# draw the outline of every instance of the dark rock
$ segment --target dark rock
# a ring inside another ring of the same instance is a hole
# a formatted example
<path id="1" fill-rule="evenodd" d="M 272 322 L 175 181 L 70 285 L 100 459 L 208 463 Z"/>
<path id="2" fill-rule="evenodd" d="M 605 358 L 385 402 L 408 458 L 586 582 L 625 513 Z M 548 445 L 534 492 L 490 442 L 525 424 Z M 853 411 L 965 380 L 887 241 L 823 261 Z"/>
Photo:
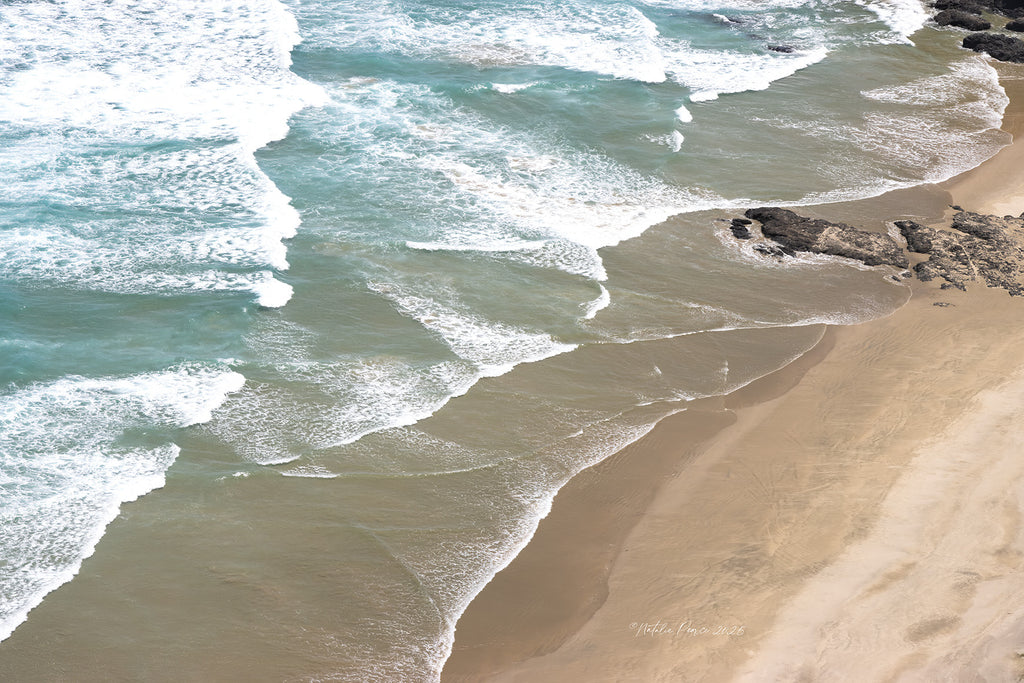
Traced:
<path id="1" fill-rule="evenodd" d="M 932 305 L 936 307 L 949 307 L 954 306 L 954 304 L 947 302 L 934 302 Z"/>
<path id="2" fill-rule="evenodd" d="M 730 227 L 732 233 L 735 238 L 743 240 L 751 239 L 753 236 L 747 227 L 742 225 L 731 224 Z"/>
<path id="3" fill-rule="evenodd" d="M 907 268 L 909 264 L 907 256 L 897 243 L 889 236 L 860 230 L 844 224 L 802 217 L 789 210 L 773 207 L 761 207 L 746 211 L 744 215 L 761 223 L 763 234 L 787 249 L 798 251 L 840 256 L 860 261 L 870 266 L 885 265 Z"/>
<path id="4" fill-rule="evenodd" d="M 932 237 L 937 231 L 918 224 L 913 221 L 905 220 L 900 221 L 896 221 L 895 224 L 907 242 L 908 248 L 911 252 L 926 254 L 931 252 L 932 248 Z"/>
<path id="5" fill-rule="evenodd" d="M 1024 32 L 1024 20 L 1020 19 L 1016 19 L 1007 23 L 1004 28 L 1011 31 L 1018 32 Z"/>
<path id="6" fill-rule="evenodd" d="M 992 240 L 1003 236 L 1006 230 L 1006 218 L 997 219 L 993 216 L 985 216 L 964 211 L 962 211 L 955 215 L 951 226 L 952 228 L 984 240 Z M 1009 217 L 1011 221 L 1014 217 Z"/>
<path id="7" fill-rule="evenodd" d="M 949 9 L 962 11 L 974 14 L 979 14 L 984 11 L 1012 18 L 1018 18 L 1024 15 L 1024 0 L 936 0 L 931 6 L 941 10 Z"/>
<path id="8" fill-rule="evenodd" d="M 970 0 L 938 0 L 930 5 L 938 10 L 956 10 L 975 15 L 981 15 L 985 9 L 982 6 Z"/>
<path id="9" fill-rule="evenodd" d="M 921 281 L 937 279 L 943 279 L 942 289 L 955 288 L 965 291 L 967 283 L 980 280 L 988 286 L 1006 289 L 1012 295 L 1024 295 L 1024 218 L 1003 218 L 960 211 L 954 217 L 949 230 L 924 227 L 912 221 L 895 222 L 911 251 L 929 255 L 929 259 L 915 266 L 914 270 Z"/>
<path id="10" fill-rule="evenodd" d="M 788 54 L 794 53 L 797 50 L 793 47 L 788 45 L 769 45 L 768 48 L 771 51 L 779 53 Z"/>
<path id="11" fill-rule="evenodd" d="M 747 227 L 752 224 L 752 221 L 744 218 L 733 218 L 730 222 L 730 230 L 735 238 L 744 240 L 753 238 L 752 234 Z"/>
<path id="12" fill-rule="evenodd" d="M 894 222 L 911 253 L 926 255 L 927 259 L 913 266 L 912 271 L 923 282 L 940 280 L 940 288 L 966 290 L 968 283 L 982 282 L 989 287 L 1005 289 L 1011 296 L 1024 296 L 1024 217 L 981 215 L 954 207 L 957 211 L 948 227 L 928 227 L 907 219 Z M 844 224 L 803 217 L 791 211 L 774 206 L 746 210 L 745 217 L 760 222 L 763 235 L 774 243 L 757 243 L 752 247 L 757 253 L 780 259 L 799 251 L 853 258 L 868 265 L 891 265 L 906 269 L 909 263 L 906 251 L 890 236 L 860 230 Z M 730 221 L 730 229 L 747 228 L 741 218 Z M 910 269 L 899 273 L 904 279 L 912 276 Z M 890 274 L 892 281 L 899 282 L 901 278 Z"/>
<path id="13" fill-rule="evenodd" d="M 972 31 L 985 31 L 991 29 L 992 25 L 991 23 L 979 17 L 964 11 L 951 9 L 947 9 L 940 12 L 934 17 L 934 21 L 941 26 L 954 26 L 966 29 Z"/>
<path id="14" fill-rule="evenodd" d="M 1001 61 L 1024 63 L 1024 41 L 1014 37 L 1001 34 L 989 33 L 971 33 L 963 39 L 963 47 L 979 52 L 984 52 Z"/>

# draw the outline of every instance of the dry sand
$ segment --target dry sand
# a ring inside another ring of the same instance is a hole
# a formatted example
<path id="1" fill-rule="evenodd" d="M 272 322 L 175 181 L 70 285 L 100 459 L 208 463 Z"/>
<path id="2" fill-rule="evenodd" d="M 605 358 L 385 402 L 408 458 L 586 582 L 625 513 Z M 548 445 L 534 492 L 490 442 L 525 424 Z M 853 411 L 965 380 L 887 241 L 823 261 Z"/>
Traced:
<path id="1" fill-rule="evenodd" d="M 524 552 L 484 590 L 460 621 L 444 680 L 535 681 L 749 681 L 1018 680 L 1024 670 L 1024 570 L 1024 301 L 976 284 L 967 294 L 918 284 L 910 302 L 890 317 L 858 326 L 828 329 L 818 346 L 799 361 L 726 398 L 708 401 L 662 423 L 643 440 L 570 482 Z M 1024 211 L 1024 139 L 1024 81 L 1006 80 L 1012 103 L 1003 126 L 1021 140 L 984 165 L 944 185 L 954 202 L 972 210 L 1015 215 Z"/>

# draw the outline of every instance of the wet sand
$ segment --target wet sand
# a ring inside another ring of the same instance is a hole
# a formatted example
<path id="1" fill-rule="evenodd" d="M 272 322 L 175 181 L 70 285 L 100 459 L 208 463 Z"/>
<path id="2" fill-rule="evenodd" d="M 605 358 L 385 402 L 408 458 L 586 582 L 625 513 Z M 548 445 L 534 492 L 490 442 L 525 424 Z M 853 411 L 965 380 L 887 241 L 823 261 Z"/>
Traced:
<path id="1" fill-rule="evenodd" d="M 911 302 L 887 318 L 852 327 L 829 328 L 816 348 L 793 364 L 725 398 L 705 401 L 663 422 L 645 438 L 576 478 L 563 490 L 529 546 L 483 590 L 460 621 L 443 680 L 645 681 L 746 680 L 936 680 L 983 675 L 989 680 L 1015 680 L 1023 671 L 1017 651 L 1024 647 L 1024 578 L 1017 570 L 1024 553 L 1024 424 L 1017 418 L 1024 401 L 1024 301 L 976 284 L 964 293 L 916 283 Z M 1004 80 L 1012 101 L 1003 125 L 1019 141 L 973 172 L 913 194 L 923 205 L 942 200 L 982 212 L 1016 215 L 1024 211 L 1024 182 L 1017 180 L 1024 161 L 1024 80 Z M 816 212 L 851 222 L 852 205 L 820 208 Z M 891 195 L 871 201 L 866 216 L 894 203 Z"/>

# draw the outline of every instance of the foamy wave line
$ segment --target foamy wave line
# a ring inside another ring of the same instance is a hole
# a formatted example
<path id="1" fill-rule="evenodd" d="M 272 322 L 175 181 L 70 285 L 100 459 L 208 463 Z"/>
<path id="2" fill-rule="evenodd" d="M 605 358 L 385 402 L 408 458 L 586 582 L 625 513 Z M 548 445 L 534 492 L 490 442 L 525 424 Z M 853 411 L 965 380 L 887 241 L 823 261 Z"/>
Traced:
<path id="1" fill-rule="evenodd" d="M 663 417 L 680 412 L 685 409 L 672 409 L 667 415 L 637 424 L 616 424 L 616 420 L 621 420 L 623 415 L 617 415 L 570 436 L 563 440 L 564 448 L 571 449 L 577 454 L 590 456 L 578 459 L 579 466 L 567 475 L 554 487 L 536 499 L 528 517 L 517 519 L 514 527 L 505 530 L 506 547 L 495 548 L 489 566 L 481 568 L 480 576 L 467 589 L 460 600 L 448 614 L 441 613 L 445 626 L 436 643 L 439 656 L 431 679 L 438 681 L 445 663 L 450 656 L 455 637 L 456 624 L 477 595 L 529 545 L 535 535 L 540 522 L 550 513 L 555 496 L 572 478 L 647 435 Z"/>
<path id="2" fill-rule="evenodd" d="M 599 312 L 610 305 L 611 301 L 610 293 L 603 285 L 599 284 L 600 290 L 600 294 L 595 300 L 585 303 L 585 312 L 583 318 L 586 320 L 594 319 Z"/>
<path id="3" fill-rule="evenodd" d="M 411 425 L 434 414 L 453 398 L 464 394 L 486 374 L 476 364 L 462 361 L 444 361 L 426 366 L 415 366 L 387 356 L 333 363 L 311 362 L 277 363 L 274 368 L 289 382 L 300 382 L 312 389 L 298 396 L 286 386 L 251 382 L 222 406 L 216 418 L 204 428 L 229 444 L 244 458 L 262 465 L 281 465 L 295 461 L 307 454 L 353 443 L 370 434 Z"/>
<path id="4" fill-rule="evenodd" d="M 534 252 L 538 263 L 553 265 L 571 273 L 602 281 L 608 278 L 597 250 L 638 236 L 650 228 L 678 214 L 732 204 L 717 195 L 675 190 L 662 186 L 640 184 L 640 192 L 623 191 L 616 187 L 588 186 L 592 179 L 575 175 L 571 163 L 565 176 L 546 178 L 552 190 L 543 190 L 522 183 L 495 178 L 463 162 L 440 158 L 433 161 L 433 167 L 445 175 L 459 191 L 473 197 L 479 207 L 490 211 L 503 220 L 533 234 L 541 233 L 556 238 L 545 241 L 543 250 L 534 240 L 522 240 L 516 250 L 522 253 Z M 622 169 L 611 165 L 609 171 L 620 173 L 623 184 L 635 180 Z M 445 244 L 454 249 L 460 248 L 457 241 L 449 239 L 431 246 Z"/>
<path id="5" fill-rule="evenodd" d="M 512 84 L 492 83 L 491 88 L 495 91 L 504 94 L 513 94 L 530 88 L 540 83 L 535 81 L 526 83 Z"/>
<path id="6" fill-rule="evenodd" d="M 302 108 L 327 102 L 325 91 L 291 72 L 291 49 L 300 42 L 298 23 L 283 4 L 274 0 L 251 0 L 229 8 L 213 5 L 182 7 L 151 2 L 115 12 L 105 5 L 69 3 L 15 5 L 6 8 L 7 34 L 13 44 L 32 46 L 33 53 L 24 70 L 13 70 L 0 89 L 0 118 L 20 133 L 29 132 L 36 138 L 60 138 L 48 146 L 72 150 L 72 169 L 50 183 L 59 190 L 69 181 L 88 187 L 92 179 L 107 172 L 92 152 L 105 145 L 144 145 L 183 140 L 197 146 L 237 141 L 234 160 L 214 175 L 206 168 L 179 169 L 192 183 L 217 188 L 242 194 L 231 199 L 262 218 L 261 234 L 210 236 L 205 244 L 195 243 L 193 257 L 201 261 L 206 251 L 214 256 L 246 261 L 258 260 L 279 270 L 287 268 L 283 239 L 294 235 L 299 215 L 255 162 L 254 151 L 288 134 L 288 119 Z M 154 174 L 153 183 L 138 183 L 130 169 L 118 179 L 137 186 L 121 188 L 132 202 L 158 207 L 174 192 L 161 194 L 164 182 L 177 183 L 158 165 L 176 155 L 149 155 L 158 166 L 142 169 L 142 175 Z M 288 286 L 251 287 L 264 306 L 282 306 L 291 295 Z M 188 210 L 203 209 L 200 189 Z M 177 229 L 167 229 L 165 237 L 180 234 Z M 24 177 L 25 184 L 39 183 Z"/>
<path id="7" fill-rule="evenodd" d="M 564 439 L 560 444 L 563 450 L 571 450 L 575 456 L 572 460 L 578 465 L 550 490 L 537 498 L 530 516 L 518 520 L 514 528 L 508 530 L 505 537 L 510 540 L 509 546 L 497 550 L 490 565 L 483 571 L 479 580 L 472 585 L 450 615 L 442 615 L 447 628 L 440 634 L 437 644 L 441 654 L 434 673 L 434 680 L 439 680 L 441 671 L 451 652 L 454 641 L 456 624 L 471 603 L 499 572 L 506 568 L 527 546 L 535 535 L 541 521 L 550 513 L 554 497 L 571 479 L 646 436 L 663 420 L 686 411 L 686 406 L 677 405 L 699 396 L 680 396 L 677 400 L 669 399 L 648 405 L 662 405 L 661 413 L 648 417 L 632 417 L 625 411 L 589 425 Z M 795 353 L 776 367 L 746 381 L 733 383 L 723 388 L 719 395 L 729 394 L 794 362 L 819 343 L 825 332 L 824 326 L 820 334 L 810 346 Z"/>
<path id="8" fill-rule="evenodd" d="M 92 554 L 107 525 L 117 516 L 121 505 L 164 485 L 164 474 L 179 454 L 179 447 L 171 442 L 157 446 L 127 445 L 132 433 L 180 428 L 207 421 L 229 393 L 240 390 L 245 380 L 238 372 L 197 365 L 188 365 L 167 371 L 109 379 L 68 378 L 28 387 L 0 398 L 0 481 L 6 491 L 0 510 L 0 525 L 4 530 L 0 548 L 0 640 L 7 638 L 48 593 L 75 577 L 83 561 Z"/>
<path id="9" fill-rule="evenodd" d="M 370 282 L 370 289 L 390 300 L 400 312 L 416 320 L 427 329 L 442 338 L 448 347 L 459 357 L 476 364 L 482 376 L 494 377 L 507 373 L 518 364 L 538 361 L 573 350 L 578 346 L 555 341 L 550 335 L 484 319 L 471 313 L 465 312 L 426 296 L 412 292 L 401 286 L 388 283 Z"/>
<path id="10" fill-rule="evenodd" d="M 910 37 L 924 26 L 928 18 L 923 2 L 919 0 L 856 0 L 857 4 L 868 9 L 879 17 L 896 34 L 901 38 L 902 42 L 911 43 Z"/>
<path id="11" fill-rule="evenodd" d="M 788 55 L 769 54 L 765 55 L 690 50 L 677 55 L 668 69 L 672 79 L 691 89 L 690 102 L 699 102 L 715 100 L 721 95 L 743 92 L 768 90 L 773 83 L 821 61 L 829 54 L 826 47 L 817 47 L 809 50 Z"/>

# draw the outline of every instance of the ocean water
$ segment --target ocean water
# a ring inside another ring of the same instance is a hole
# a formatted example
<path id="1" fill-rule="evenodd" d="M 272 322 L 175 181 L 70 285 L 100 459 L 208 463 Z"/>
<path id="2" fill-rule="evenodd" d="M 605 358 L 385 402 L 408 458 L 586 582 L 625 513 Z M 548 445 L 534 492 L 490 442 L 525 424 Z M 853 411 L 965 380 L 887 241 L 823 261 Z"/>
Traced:
<path id="1" fill-rule="evenodd" d="M 698 398 L 728 392 L 787 363 L 819 340 L 823 323 L 846 324 L 885 315 L 909 294 L 883 272 L 814 256 L 771 262 L 731 238 L 723 220 L 754 204 L 839 202 L 940 180 L 972 167 L 1009 142 L 998 128 L 1007 101 L 989 61 L 957 48 L 957 35 L 926 27 L 926 7 L 915 0 L 574 0 L 567 2 L 346 1 L 96 2 L 55 0 L 0 4 L 0 203 L 0 679 L 53 681 L 73 670 L 77 680 L 436 680 L 451 646 L 456 621 L 471 599 L 525 545 L 562 484 Z"/>

